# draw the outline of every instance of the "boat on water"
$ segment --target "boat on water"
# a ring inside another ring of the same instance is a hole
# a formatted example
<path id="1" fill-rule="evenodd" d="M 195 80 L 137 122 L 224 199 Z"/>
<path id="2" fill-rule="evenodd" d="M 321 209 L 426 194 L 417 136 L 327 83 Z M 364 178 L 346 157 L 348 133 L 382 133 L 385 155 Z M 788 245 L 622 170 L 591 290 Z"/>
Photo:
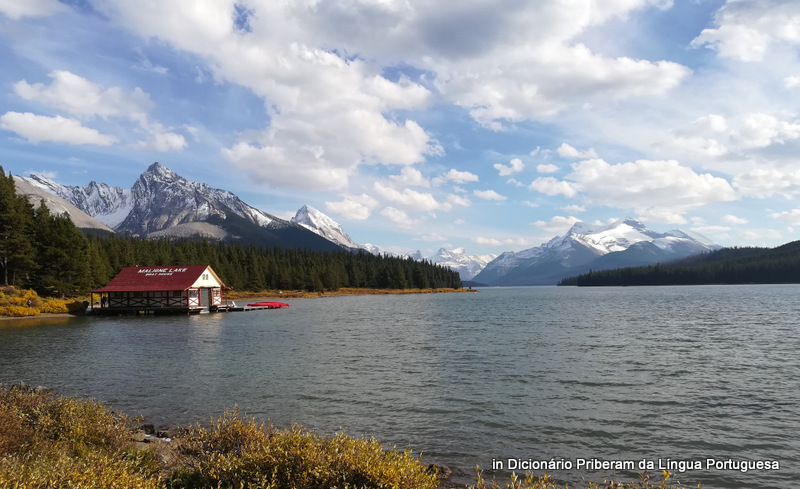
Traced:
<path id="1" fill-rule="evenodd" d="M 265 301 L 261 302 L 250 303 L 246 305 L 249 307 L 272 308 L 280 308 L 289 307 L 289 304 L 283 302 L 269 301 Z"/>

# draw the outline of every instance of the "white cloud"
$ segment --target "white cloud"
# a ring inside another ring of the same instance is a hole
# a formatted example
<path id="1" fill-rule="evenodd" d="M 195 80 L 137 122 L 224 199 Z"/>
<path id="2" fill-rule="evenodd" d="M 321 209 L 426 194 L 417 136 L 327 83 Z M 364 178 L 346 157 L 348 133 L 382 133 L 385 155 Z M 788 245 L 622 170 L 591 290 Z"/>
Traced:
<path id="1" fill-rule="evenodd" d="M 448 172 L 434 179 L 434 184 L 439 185 L 444 182 L 452 182 L 460 184 L 479 181 L 478 175 L 472 173 L 467 171 L 462 171 L 451 169 Z"/>
<path id="2" fill-rule="evenodd" d="M 394 182 L 403 186 L 431 187 L 431 182 L 425 178 L 419 170 L 409 166 L 402 168 L 400 175 L 388 177 Z"/>
<path id="3" fill-rule="evenodd" d="M 515 247 L 526 246 L 531 243 L 526 238 L 509 238 L 501 239 L 489 237 L 477 236 L 471 240 L 477 244 L 481 245 L 499 247 Z"/>
<path id="4" fill-rule="evenodd" d="M 148 112 L 153 105 L 148 94 L 137 87 L 128 93 L 119 87 L 105 88 L 71 72 L 56 70 L 47 75 L 53 80 L 49 85 L 38 83 L 30 84 L 25 79 L 14 84 L 14 93 L 25 100 L 33 101 L 86 120 L 97 118 L 108 119 L 114 117 L 135 121 L 148 138 L 131 145 L 135 149 L 164 152 L 184 150 L 187 145 L 184 136 L 175 132 L 158 122 L 151 122 L 148 117 Z"/>
<path id="5" fill-rule="evenodd" d="M 375 192 L 385 199 L 393 203 L 399 204 L 411 209 L 419 211 L 429 211 L 440 210 L 449 211 L 453 206 L 449 203 L 441 203 L 436 200 L 432 194 L 418 192 L 407 188 L 402 191 L 384 185 L 380 182 L 374 182 L 373 187 Z"/>
<path id="6" fill-rule="evenodd" d="M 793 209 L 789 211 L 771 213 L 770 216 L 774 219 L 789 221 L 793 225 L 800 225 L 800 209 Z"/>
<path id="7" fill-rule="evenodd" d="M 586 208 L 584 206 L 576 205 L 569 205 L 562 207 L 562 211 L 563 210 L 567 212 L 576 213 L 585 212 Z"/>
<path id="8" fill-rule="evenodd" d="M 800 170 L 786 172 L 781 170 L 756 168 L 752 170 L 738 175 L 733 180 L 733 185 L 743 196 L 761 198 L 766 198 L 778 195 L 791 199 L 800 196 Z"/>
<path id="9" fill-rule="evenodd" d="M 38 102 L 53 108 L 64 111 L 79 117 L 90 118 L 95 116 L 104 118 L 113 117 L 125 117 L 134 120 L 141 120 L 145 118 L 148 110 L 152 105 L 149 96 L 137 87 L 130 93 L 126 93 L 119 87 L 104 88 L 86 79 L 68 71 L 55 70 L 48 75 L 53 81 L 49 86 L 41 83 L 29 84 L 25 79 L 14 84 L 14 93 L 24 99 Z"/>
<path id="10" fill-rule="evenodd" d="M 553 164 L 540 164 L 538 165 L 537 166 L 537 172 L 542 173 L 553 173 L 558 172 L 560 168 L 557 165 Z"/>
<path id="11" fill-rule="evenodd" d="M 582 221 L 574 216 L 555 216 L 549 221 L 537 221 L 533 223 L 536 227 L 558 235 L 564 234 L 576 223 Z"/>
<path id="12" fill-rule="evenodd" d="M 522 204 L 528 207 L 534 208 L 539 207 L 539 204 L 529 201 L 525 200 L 527 201 L 523 201 Z"/>
<path id="13" fill-rule="evenodd" d="M 558 155 L 565 158 L 586 159 L 597 158 L 598 156 L 594 149 L 592 148 L 582 151 L 575 148 L 566 143 L 562 143 L 562 145 L 556 150 Z"/>
<path id="14" fill-rule="evenodd" d="M 619 164 L 610 164 L 601 159 L 592 159 L 573 164 L 573 172 L 566 177 L 570 186 L 590 200 L 593 205 L 602 205 L 625 209 L 633 209 L 641 216 L 646 216 L 654 220 L 673 223 L 684 221 L 681 216 L 691 208 L 713 202 L 723 202 L 735 200 L 738 196 L 731 186 L 725 179 L 707 174 L 699 174 L 673 160 L 661 161 L 642 160 Z"/>
<path id="15" fill-rule="evenodd" d="M 116 143 L 116 138 L 109 135 L 102 134 L 95 129 L 84 127 L 80 121 L 59 116 L 52 117 L 37 115 L 31 113 L 7 112 L 0 119 L 0 129 L 13 132 L 32 142 L 54 142 L 75 145 L 91 145 L 108 146 Z"/>
<path id="16" fill-rule="evenodd" d="M 520 172 L 524 169 L 524 165 L 520 158 L 513 158 L 509 163 L 509 165 L 504 165 L 499 163 L 492 165 L 498 172 L 500 176 L 508 176 Z"/>
<path id="17" fill-rule="evenodd" d="M 769 146 L 776 143 L 781 144 L 789 140 L 800 138 L 800 125 L 779 120 L 774 116 L 762 113 L 751 114 L 744 118 L 740 127 L 731 136 L 734 141 L 740 146 L 744 148 L 761 148 Z"/>
<path id="18" fill-rule="evenodd" d="M 722 221 L 729 225 L 743 225 L 748 224 L 749 221 L 745 218 L 741 218 L 733 215 L 725 215 L 722 217 Z"/>
<path id="19" fill-rule="evenodd" d="M 56 0 L 0 0 L 0 12 L 13 20 L 17 20 L 23 17 L 30 16 L 49 16 L 67 11 L 67 7 Z"/>
<path id="20" fill-rule="evenodd" d="M 359 220 L 365 220 L 370 217 L 371 211 L 380 203 L 365 193 L 360 195 L 347 195 L 343 200 L 336 202 L 325 201 L 325 205 L 327 211 L 339 214 L 348 219 Z"/>
<path id="21" fill-rule="evenodd" d="M 789 89 L 794 89 L 798 87 L 800 87 L 800 76 L 790 76 L 785 78 L 784 79 L 784 83 L 786 88 Z"/>
<path id="22" fill-rule="evenodd" d="M 754 62 L 763 60 L 774 44 L 783 43 L 793 46 L 800 44 L 800 3 L 777 0 L 759 0 L 755 1 L 730 1 L 716 13 L 716 22 L 718 27 L 705 29 L 690 44 L 695 47 L 706 46 L 718 52 L 719 56 L 745 62 Z"/>
<path id="23" fill-rule="evenodd" d="M 381 210 L 380 214 L 401 228 L 408 229 L 417 225 L 418 221 L 410 218 L 404 211 L 391 207 L 387 207 Z"/>
<path id="24" fill-rule="evenodd" d="M 447 201 L 452 204 L 464 207 L 467 207 L 471 206 L 471 202 L 469 199 L 459 196 L 455 194 L 449 194 L 447 197 Z"/>
<path id="25" fill-rule="evenodd" d="M 564 181 L 560 181 L 553 177 L 541 177 L 536 179 L 529 185 L 529 189 L 548 195 L 553 196 L 561 194 L 567 197 L 571 197 L 575 196 L 577 192 L 572 183 Z"/>
<path id="26" fill-rule="evenodd" d="M 475 196 L 481 199 L 486 200 L 503 201 L 507 200 L 507 197 L 500 194 L 493 190 L 486 190 L 482 191 L 476 190 L 473 193 Z"/>

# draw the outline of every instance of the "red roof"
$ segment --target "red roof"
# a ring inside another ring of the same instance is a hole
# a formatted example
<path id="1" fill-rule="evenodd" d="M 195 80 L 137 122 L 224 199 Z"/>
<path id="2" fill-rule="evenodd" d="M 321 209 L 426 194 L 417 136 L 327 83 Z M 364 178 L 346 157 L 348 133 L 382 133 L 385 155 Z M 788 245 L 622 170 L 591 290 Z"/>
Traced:
<path id="1" fill-rule="evenodd" d="M 119 292 L 142 291 L 167 291 L 186 290 L 194 284 L 207 269 L 221 286 L 223 284 L 211 267 L 207 265 L 192 265 L 187 266 L 145 267 L 126 267 L 104 287 L 90 292 Z"/>

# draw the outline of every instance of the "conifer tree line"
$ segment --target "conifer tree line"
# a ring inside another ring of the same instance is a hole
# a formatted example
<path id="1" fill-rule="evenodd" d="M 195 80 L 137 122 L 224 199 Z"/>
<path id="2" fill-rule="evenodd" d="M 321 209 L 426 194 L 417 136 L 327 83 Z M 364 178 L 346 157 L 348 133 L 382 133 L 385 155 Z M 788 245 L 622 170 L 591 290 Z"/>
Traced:
<path id="1" fill-rule="evenodd" d="M 675 262 L 645 266 L 596 271 L 565 279 L 558 285 L 599 286 L 660 285 L 744 284 L 767 284 L 800 283 L 800 241 L 795 241 L 775 248 L 736 247 L 722 249 L 689 257 Z"/>
<path id="2" fill-rule="evenodd" d="M 345 287 L 393 289 L 416 288 L 459 288 L 462 284 L 457 272 L 431 262 L 359 252 L 318 252 L 294 249 L 269 248 L 230 242 L 150 240 L 117 236 L 85 236 L 67 216 L 51 213 L 43 200 L 37 209 L 24 197 L 16 195 L 14 180 L 0 167 L 0 277 L 3 284 L 32 288 L 42 295 L 74 296 L 104 285 L 125 266 L 162 266 L 208 264 L 214 269 L 226 285 L 237 290 L 254 290 L 275 289 L 316 291 L 335 290 Z"/>

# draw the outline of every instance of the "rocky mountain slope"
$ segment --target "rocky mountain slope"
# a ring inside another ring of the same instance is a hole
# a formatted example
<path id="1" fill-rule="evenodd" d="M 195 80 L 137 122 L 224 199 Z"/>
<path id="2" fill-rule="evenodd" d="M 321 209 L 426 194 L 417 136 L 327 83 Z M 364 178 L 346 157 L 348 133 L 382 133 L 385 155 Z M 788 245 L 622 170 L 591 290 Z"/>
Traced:
<path id="1" fill-rule="evenodd" d="M 327 239 L 352 250 L 364 250 L 373 254 L 386 254 L 385 250 L 378 246 L 371 244 L 357 244 L 343 229 L 340 224 L 322 212 L 305 204 L 292 219 L 292 222 L 299 224 Z M 495 255 L 468 255 L 462 247 L 451 250 L 441 248 L 437 253 L 428 259 L 432 262 L 446 266 L 458 272 L 463 280 L 468 280 L 475 276 L 487 264 L 497 256 Z M 418 249 L 417 251 L 403 255 L 419 261 L 425 258 Z"/>
<path id="2" fill-rule="evenodd" d="M 60 185 L 40 175 L 34 175 L 23 180 L 46 191 L 61 197 L 117 232 L 146 237 L 234 239 L 268 246 L 299 247 L 317 250 L 337 250 L 339 246 L 297 224 L 289 222 L 250 206 L 230 192 L 213 188 L 205 184 L 185 179 L 159 163 L 153 163 L 138 179 L 130 190 L 95 182 L 82 187 Z"/>
<path id="3" fill-rule="evenodd" d="M 506 252 L 495 259 L 474 277 L 474 281 L 491 285 L 542 285 L 555 284 L 565 277 L 589 271 L 664 262 L 720 248 L 720 246 L 699 235 L 678 230 L 661 233 L 652 231 L 639 221 L 630 218 L 617 221 L 607 226 L 596 227 L 579 221 L 564 236 L 556 237 L 541 246 L 517 252 Z"/>
<path id="4" fill-rule="evenodd" d="M 114 232 L 108 226 L 87 214 L 68 201 L 41 188 L 30 183 L 22 177 L 14 176 L 16 191 L 17 195 L 26 197 L 36 209 L 44 199 L 45 204 L 52 214 L 67 214 L 75 225 L 80 229 L 110 233 Z"/>

